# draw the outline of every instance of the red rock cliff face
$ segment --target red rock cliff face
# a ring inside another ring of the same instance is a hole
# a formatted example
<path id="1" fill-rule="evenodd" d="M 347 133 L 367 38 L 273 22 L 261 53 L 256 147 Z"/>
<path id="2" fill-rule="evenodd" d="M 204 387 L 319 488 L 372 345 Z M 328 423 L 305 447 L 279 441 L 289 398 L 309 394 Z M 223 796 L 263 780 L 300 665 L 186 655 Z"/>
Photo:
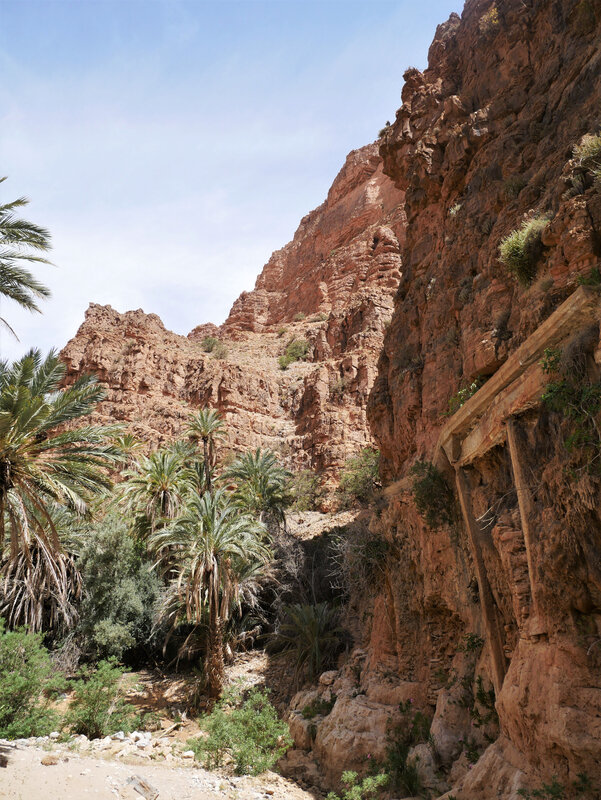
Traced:
<path id="1" fill-rule="evenodd" d="M 111 308 L 91 305 L 80 330 L 62 351 L 70 381 L 83 372 L 95 372 L 107 386 L 109 396 L 99 409 L 99 415 L 128 422 L 135 433 L 154 445 L 180 435 L 193 408 L 201 406 L 216 407 L 226 419 L 232 451 L 261 446 L 278 450 L 290 467 L 309 467 L 324 474 L 325 483 L 332 486 L 344 460 L 372 441 L 366 421 L 367 398 L 375 377 L 377 360 L 401 272 L 400 248 L 404 235 L 403 195 L 383 173 L 376 143 L 351 153 L 323 204 L 303 220 L 292 242 L 273 256 L 257 281 L 257 289 L 238 298 L 224 326 L 200 325 L 184 338 L 166 330 L 157 316 L 133 310 L 122 315 Z M 293 363 L 285 372 L 278 368 L 278 357 L 293 337 L 309 341 L 308 361 Z M 217 359 L 203 350 L 202 340 L 209 335 L 221 339 L 228 353 Z"/>
<path id="2" fill-rule="evenodd" d="M 406 72 L 401 107 L 381 143 L 384 171 L 406 195 L 407 231 L 403 254 L 403 273 L 369 405 L 369 415 L 382 455 L 388 502 L 372 528 L 391 545 L 385 592 L 375 599 L 376 621 L 368 635 L 359 689 L 373 699 L 388 684 L 389 703 L 410 696 L 435 715 L 432 731 L 438 761 L 446 771 L 446 786 L 461 800 L 516 798 L 519 787 L 537 788 L 557 776 L 568 797 L 577 796 L 572 786 L 584 772 L 596 788 L 584 797 L 601 796 L 601 716 L 601 494 L 594 445 L 564 446 L 573 426 L 539 404 L 546 376 L 539 366 L 545 347 L 560 348 L 581 385 L 597 385 L 599 353 L 597 290 L 578 289 L 577 278 L 600 266 L 601 196 L 598 183 L 577 178 L 571 152 L 585 134 L 599 132 L 601 91 L 600 2 L 468 1 L 463 12 L 438 28 L 425 73 L 412 69 Z M 537 276 L 529 287 L 520 286 L 498 260 L 498 243 L 528 215 L 548 215 Z M 455 523 L 428 527 L 415 507 L 409 469 L 418 459 L 436 462 L 440 472 L 428 492 L 441 495 L 443 478 L 454 496 Z M 449 397 L 478 378 L 488 381 L 454 417 L 447 417 Z M 355 732 L 347 736 L 343 749 L 365 755 L 374 744 Z M 337 753 L 326 724 L 315 745 Z M 576 351 L 586 354 L 586 366 L 568 361 Z M 430 774 L 432 791 L 438 796 L 445 787 Z M 433 753 L 420 753 L 424 771 Z M 354 719 L 352 704 L 344 719 Z M 390 688 L 391 671 L 399 680 Z"/>

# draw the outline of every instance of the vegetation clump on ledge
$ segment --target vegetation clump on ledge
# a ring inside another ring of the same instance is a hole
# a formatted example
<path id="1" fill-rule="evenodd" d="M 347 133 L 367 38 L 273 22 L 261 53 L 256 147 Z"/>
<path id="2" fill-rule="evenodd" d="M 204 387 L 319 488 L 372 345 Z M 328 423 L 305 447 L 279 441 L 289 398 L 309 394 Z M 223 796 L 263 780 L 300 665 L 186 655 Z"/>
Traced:
<path id="1" fill-rule="evenodd" d="M 452 525 L 455 521 L 455 502 L 453 493 L 442 473 L 430 462 L 418 462 L 408 471 L 413 479 L 412 489 L 414 501 L 418 511 L 430 528 L 436 529 L 443 525 Z"/>
<path id="2" fill-rule="evenodd" d="M 542 232 L 549 222 L 547 216 L 536 216 L 523 222 L 521 226 L 506 236 L 499 245 L 499 259 L 507 268 L 510 273 L 524 286 L 529 286 L 536 275 L 538 263 L 544 248 L 542 241 Z"/>
<path id="3" fill-rule="evenodd" d="M 309 351 L 310 345 L 308 341 L 304 339 L 292 339 L 287 345 L 283 354 L 279 357 L 278 362 L 281 370 L 286 370 L 291 363 L 301 360 L 306 360 Z"/>

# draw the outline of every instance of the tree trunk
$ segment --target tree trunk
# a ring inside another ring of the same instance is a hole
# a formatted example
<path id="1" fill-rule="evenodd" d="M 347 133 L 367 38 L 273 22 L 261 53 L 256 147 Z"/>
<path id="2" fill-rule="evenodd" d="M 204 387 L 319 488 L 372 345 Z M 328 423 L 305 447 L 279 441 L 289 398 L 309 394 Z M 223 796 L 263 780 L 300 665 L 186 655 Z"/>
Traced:
<path id="1" fill-rule="evenodd" d="M 211 492 L 211 480 L 209 459 L 208 444 L 208 439 L 203 439 L 204 462 L 205 474 L 206 488 L 210 495 Z"/>
<path id="2" fill-rule="evenodd" d="M 212 698 L 216 698 L 220 696 L 223 686 L 225 673 L 225 669 L 223 651 L 223 635 L 222 622 L 219 618 L 217 612 L 211 609 L 210 613 L 208 637 L 208 645 L 206 663 L 207 685 L 208 694 Z"/>

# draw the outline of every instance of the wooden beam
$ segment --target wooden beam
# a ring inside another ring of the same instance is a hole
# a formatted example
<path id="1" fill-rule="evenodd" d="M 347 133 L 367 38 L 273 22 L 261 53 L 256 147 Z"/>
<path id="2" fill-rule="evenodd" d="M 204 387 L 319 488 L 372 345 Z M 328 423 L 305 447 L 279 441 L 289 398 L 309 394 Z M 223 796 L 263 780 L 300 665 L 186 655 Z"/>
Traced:
<path id="1" fill-rule="evenodd" d="M 527 368 L 540 360 L 546 348 L 556 346 L 568 337 L 575 329 L 580 328 L 599 318 L 600 294 L 594 287 L 581 286 L 564 301 L 508 359 L 482 387 L 456 412 L 442 429 L 439 437 L 434 458 L 434 464 L 439 460 L 441 448 L 445 451 L 452 463 L 456 460 L 457 438 L 461 441 L 502 391 L 522 375 Z"/>
<path id="2" fill-rule="evenodd" d="M 479 589 L 480 601 L 487 642 L 491 656 L 492 670 L 492 678 L 496 695 L 500 692 L 504 680 L 506 669 L 506 661 L 504 651 L 504 644 L 498 612 L 491 589 L 482 555 L 481 539 L 483 534 L 473 514 L 471 504 L 471 493 L 465 471 L 459 466 L 455 471 L 457 490 L 462 514 L 470 543 Z"/>
<path id="3" fill-rule="evenodd" d="M 527 558 L 527 562 L 532 602 L 532 610 L 534 617 L 538 617 L 538 588 L 533 565 L 533 535 L 530 521 L 533 516 L 534 508 L 526 474 L 520 456 L 519 430 L 517 421 L 511 418 L 507 422 L 507 440 L 517 494 L 522 529 Z"/>
<path id="4" fill-rule="evenodd" d="M 475 459 L 481 457 L 494 446 L 504 443 L 506 436 L 506 421 L 509 417 L 521 413 L 540 403 L 540 398 L 548 380 L 538 363 L 530 367 L 499 395 L 495 397 L 484 416 L 480 418 L 475 427 L 465 436 L 456 459 L 457 463 L 462 466 L 472 463 Z"/>

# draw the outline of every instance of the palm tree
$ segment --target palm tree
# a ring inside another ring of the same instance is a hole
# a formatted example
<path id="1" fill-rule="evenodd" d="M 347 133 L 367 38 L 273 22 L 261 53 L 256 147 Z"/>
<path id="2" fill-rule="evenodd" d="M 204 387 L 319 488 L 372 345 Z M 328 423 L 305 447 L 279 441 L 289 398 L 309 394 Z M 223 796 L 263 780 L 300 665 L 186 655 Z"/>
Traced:
<path id="1" fill-rule="evenodd" d="M 212 485 L 211 468 L 215 463 L 215 445 L 217 440 L 225 436 L 223 421 L 218 412 L 213 409 L 203 408 L 198 411 L 195 415 L 190 416 L 187 430 L 190 440 L 197 443 L 202 440 L 203 448 L 203 460 L 205 468 L 205 472 L 206 488 L 208 492 L 212 492 Z"/>
<path id="2" fill-rule="evenodd" d="M 339 624 L 338 611 L 325 602 L 314 605 L 295 604 L 284 607 L 284 620 L 273 639 L 273 648 L 283 653 L 292 651 L 295 656 L 295 682 L 303 675 L 313 682 L 325 668 L 326 669 L 334 664 L 335 658 L 341 647 L 343 631 Z"/>
<path id="3" fill-rule="evenodd" d="M 23 621 L 26 607 L 35 628 L 41 619 L 40 600 L 45 593 L 54 593 L 58 611 L 69 617 L 68 599 L 78 592 L 77 581 L 68 557 L 63 555 L 57 528 L 66 511 L 86 516 L 91 501 L 106 492 L 112 485 L 106 470 L 123 456 L 113 440 L 120 431 L 120 426 L 75 425 L 82 417 L 91 412 L 105 394 L 93 376 L 81 376 L 71 387 L 60 390 L 66 369 L 52 350 L 45 359 L 34 349 L 11 365 L 0 361 L 0 549 L 2 564 L 4 605 L 8 601 L 13 619 Z"/>
<path id="4" fill-rule="evenodd" d="M 0 206 L 0 295 L 10 298 L 27 310 L 40 312 L 37 300 L 49 297 L 50 293 L 49 289 L 41 283 L 22 265 L 23 261 L 39 263 L 49 263 L 46 259 L 36 254 L 50 249 L 50 235 L 47 230 L 16 217 L 14 211 L 28 204 L 27 198 L 21 197 L 14 201 Z M 4 325 L 16 338 L 16 334 L 5 319 L 0 318 L 0 323 Z M 7 178 L 3 177 L 0 181 L 1 184 Z"/>
<path id="5" fill-rule="evenodd" d="M 168 449 L 152 451 L 148 456 L 142 455 L 133 467 L 123 472 L 126 481 L 122 485 L 122 495 L 125 501 L 136 517 L 135 526 L 137 533 L 143 537 L 174 519 L 183 507 L 187 491 L 187 485 L 183 475 L 184 460 L 179 452 Z"/>
<path id="6" fill-rule="evenodd" d="M 272 451 L 258 448 L 255 452 L 249 451 L 239 456 L 223 473 L 223 479 L 232 482 L 235 486 L 233 498 L 245 512 L 256 515 L 268 524 L 273 523 L 279 525 L 285 521 L 285 509 L 292 503 L 293 499 L 290 489 L 290 482 L 292 475 L 279 464 L 277 457 Z"/>
<path id="7" fill-rule="evenodd" d="M 255 580 L 258 565 L 266 565 L 271 557 L 270 550 L 263 540 L 265 528 L 253 519 L 241 514 L 222 488 L 212 494 L 194 495 L 183 513 L 172 526 L 157 530 L 149 539 L 149 547 L 156 554 L 158 562 L 171 568 L 175 552 L 178 573 L 171 586 L 171 591 L 188 622 L 201 623 L 205 612 L 208 618 L 206 669 L 208 690 L 211 697 L 219 696 L 224 680 L 224 630 L 241 598 L 244 577 L 251 573 Z"/>

